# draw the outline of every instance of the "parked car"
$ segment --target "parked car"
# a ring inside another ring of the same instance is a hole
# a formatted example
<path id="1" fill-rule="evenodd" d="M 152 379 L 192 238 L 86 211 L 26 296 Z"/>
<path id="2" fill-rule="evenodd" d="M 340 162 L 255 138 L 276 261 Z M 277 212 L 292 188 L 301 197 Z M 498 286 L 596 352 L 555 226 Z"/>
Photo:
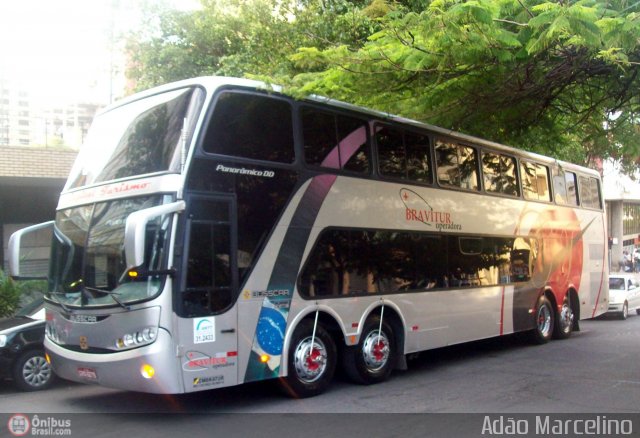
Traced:
<path id="1" fill-rule="evenodd" d="M 55 377 L 51 367 L 46 359 L 43 345 L 45 330 L 45 317 L 44 302 L 42 298 L 38 298 L 20 309 L 13 317 L 0 319 L 0 379 L 12 378 L 17 387 L 25 391 L 33 391 L 46 389 L 51 385 Z"/>
<path id="2" fill-rule="evenodd" d="M 609 277 L 609 301 L 608 314 L 616 314 L 623 320 L 627 318 L 629 311 L 635 310 L 638 315 L 640 315 L 640 284 L 637 278 L 631 274 L 611 274 Z"/>

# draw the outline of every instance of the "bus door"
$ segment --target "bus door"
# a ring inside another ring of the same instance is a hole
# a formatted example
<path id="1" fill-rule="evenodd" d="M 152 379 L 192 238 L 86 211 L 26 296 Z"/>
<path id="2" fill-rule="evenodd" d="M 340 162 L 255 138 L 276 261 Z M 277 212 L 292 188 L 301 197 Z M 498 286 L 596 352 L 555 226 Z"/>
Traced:
<path id="1" fill-rule="evenodd" d="M 234 197 L 228 196 L 213 196 L 191 195 L 187 199 L 184 251 L 182 267 L 183 276 L 180 296 L 178 326 L 178 353 L 182 365 L 185 392 L 228 386 L 237 384 L 238 361 L 237 350 L 238 323 L 236 302 L 237 290 L 237 221 Z"/>

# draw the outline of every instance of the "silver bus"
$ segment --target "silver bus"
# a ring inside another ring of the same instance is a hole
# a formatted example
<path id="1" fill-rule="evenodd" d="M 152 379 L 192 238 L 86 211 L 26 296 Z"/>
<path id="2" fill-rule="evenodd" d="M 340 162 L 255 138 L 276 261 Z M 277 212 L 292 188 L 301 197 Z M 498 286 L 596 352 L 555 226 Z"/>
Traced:
<path id="1" fill-rule="evenodd" d="M 292 397 L 309 397 L 327 389 L 338 366 L 354 381 L 366 385 L 386 380 L 394 369 L 406 368 L 406 356 L 422 350 L 526 331 L 537 344 L 569 337 L 582 320 L 607 311 L 607 237 L 600 176 L 593 170 L 425 124 L 318 97 L 295 100 L 264 84 L 242 79 L 207 77 L 173 83 L 131 96 L 97 115 L 61 195 L 54 221 L 22 230 L 12 235 L 10 251 L 12 275 L 20 276 L 21 240 L 29 231 L 51 228 L 52 241 L 48 275 L 46 349 L 55 372 L 65 379 L 149 393 L 186 393 L 278 377 Z"/>

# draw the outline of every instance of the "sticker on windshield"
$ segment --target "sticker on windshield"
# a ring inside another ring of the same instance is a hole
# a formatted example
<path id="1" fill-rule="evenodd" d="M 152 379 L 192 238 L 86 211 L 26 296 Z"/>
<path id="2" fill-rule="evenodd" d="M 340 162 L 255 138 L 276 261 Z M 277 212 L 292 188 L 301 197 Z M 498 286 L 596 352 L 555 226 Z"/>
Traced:
<path id="1" fill-rule="evenodd" d="M 198 318 L 194 319 L 193 323 L 194 331 L 194 344 L 204 343 L 215 342 L 215 318 L 211 317 L 212 318 Z"/>

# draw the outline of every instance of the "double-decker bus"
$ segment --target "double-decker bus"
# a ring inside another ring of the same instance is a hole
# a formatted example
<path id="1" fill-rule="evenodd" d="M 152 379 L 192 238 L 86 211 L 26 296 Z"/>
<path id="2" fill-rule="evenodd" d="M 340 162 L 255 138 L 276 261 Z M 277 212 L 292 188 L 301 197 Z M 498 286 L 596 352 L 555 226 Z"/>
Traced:
<path id="1" fill-rule="evenodd" d="M 569 337 L 582 320 L 605 312 L 608 304 L 606 230 L 600 177 L 595 171 L 459 133 L 322 98 L 295 100 L 266 85 L 242 79 L 210 77 L 178 82 L 135 95 L 98 114 L 61 195 L 55 221 L 32 228 L 52 227 L 52 244 L 48 275 L 46 349 L 56 374 L 70 380 L 150 393 L 184 393 L 279 377 L 290 394 L 297 397 L 313 396 L 327 389 L 338 366 L 355 382 L 369 384 L 386 380 L 394 368 L 406 368 L 406 356 L 419 351 L 525 331 L 538 343 Z M 12 274 L 19 276 L 20 242 L 27 229 L 13 235 L 10 247 Z"/>

